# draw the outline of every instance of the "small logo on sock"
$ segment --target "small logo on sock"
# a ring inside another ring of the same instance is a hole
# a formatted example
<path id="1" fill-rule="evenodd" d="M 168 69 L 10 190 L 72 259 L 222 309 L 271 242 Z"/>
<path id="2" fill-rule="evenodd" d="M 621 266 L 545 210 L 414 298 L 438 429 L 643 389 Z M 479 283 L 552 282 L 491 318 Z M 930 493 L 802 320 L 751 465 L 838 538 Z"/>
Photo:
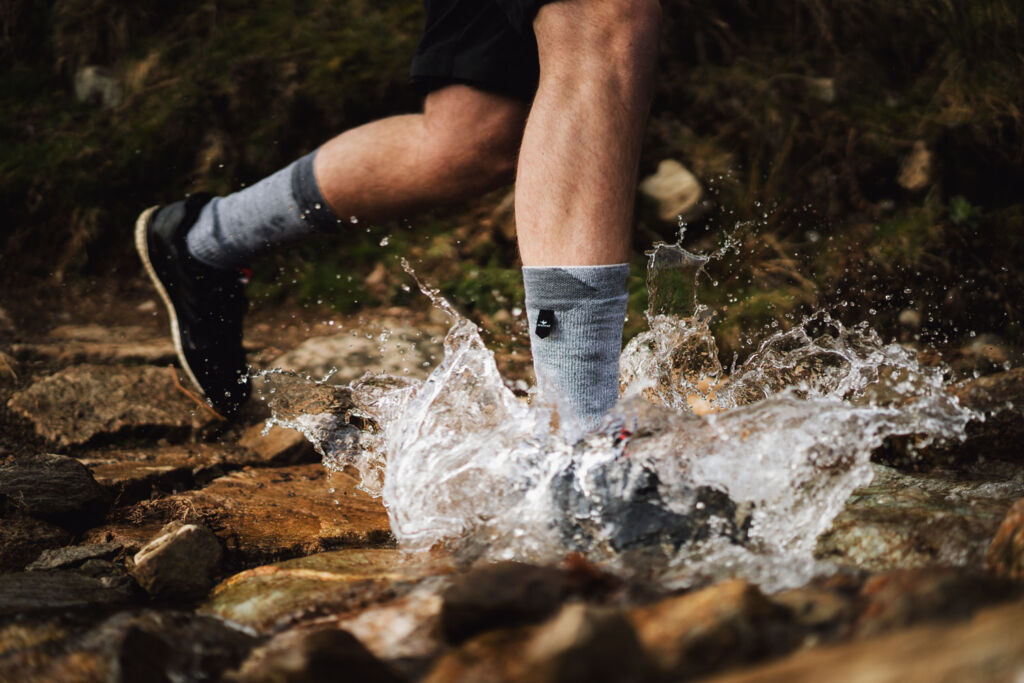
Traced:
<path id="1" fill-rule="evenodd" d="M 553 310 L 544 309 L 539 311 L 536 324 L 535 331 L 536 336 L 543 339 L 549 336 L 555 325 L 555 316 Z"/>

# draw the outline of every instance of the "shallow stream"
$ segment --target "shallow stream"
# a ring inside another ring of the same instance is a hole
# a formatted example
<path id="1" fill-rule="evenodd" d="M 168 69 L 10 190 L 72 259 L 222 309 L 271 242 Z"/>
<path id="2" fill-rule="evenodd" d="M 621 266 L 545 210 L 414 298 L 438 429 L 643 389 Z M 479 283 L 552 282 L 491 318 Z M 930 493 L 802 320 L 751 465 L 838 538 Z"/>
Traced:
<path id="1" fill-rule="evenodd" d="M 709 257 L 692 254 L 678 245 L 657 244 L 648 257 L 649 329 L 628 342 L 621 359 L 622 399 L 598 430 L 584 435 L 569 421 L 560 419 L 556 400 L 538 395 L 524 401 L 507 387 L 476 326 L 427 285 L 420 288 L 451 319 L 443 359 L 426 380 L 369 375 L 349 384 L 351 404 L 343 411 L 326 399 L 299 412 L 277 411 L 269 422 L 300 430 L 316 445 L 329 469 L 356 468 L 366 490 L 383 498 L 399 545 L 415 552 L 443 544 L 467 562 L 481 557 L 555 563 L 575 551 L 616 572 L 650 578 L 669 588 L 733 576 L 748 578 L 770 591 L 802 584 L 828 568 L 812 557 L 816 538 L 829 527 L 853 490 L 871 482 L 870 454 L 890 435 L 917 435 L 917 443 L 961 439 L 972 414 L 947 392 L 941 369 L 920 366 L 913 351 L 883 340 L 865 324 L 848 328 L 821 311 L 788 330 L 765 333 L 756 352 L 726 373 L 709 326 L 713 312 L 697 301 L 695 283 Z M 263 375 L 264 398 L 270 393 L 316 394 L 327 382 L 274 371 Z"/>

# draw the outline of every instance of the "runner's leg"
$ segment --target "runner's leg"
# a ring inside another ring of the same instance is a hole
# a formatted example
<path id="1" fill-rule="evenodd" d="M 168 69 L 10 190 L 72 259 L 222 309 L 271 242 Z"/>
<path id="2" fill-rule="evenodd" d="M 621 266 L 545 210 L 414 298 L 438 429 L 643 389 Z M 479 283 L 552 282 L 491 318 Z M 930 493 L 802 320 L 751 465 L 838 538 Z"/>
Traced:
<path id="1" fill-rule="evenodd" d="M 592 427 L 618 398 L 618 361 L 625 310 L 630 235 L 640 146 L 652 94 L 660 7 L 656 0 L 562 0 L 543 5 L 533 22 L 541 64 L 539 88 L 527 123 L 519 158 L 515 206 L 520 248 L 523 260 L 534 363 L 541 389 L 552 388 L 565 397 L 584 427 Z"/>
<path id="2" fill-rule="evenodd" d="M 423 113 L 386 118 L 349 130 L 329 141 L 313 154 L 247 188 L 206 205 L 188 236 L 189 251 L 208 265 L 225 268 L 247 265 L 256 254 L 319 232 L 343 232 L 350 216 L 372 221 L 407 216 L 422 208 L 467 199 L 511 181 L 528 106 L 521 100 L 462 85 L 449 85 L 427 95 Z"/>

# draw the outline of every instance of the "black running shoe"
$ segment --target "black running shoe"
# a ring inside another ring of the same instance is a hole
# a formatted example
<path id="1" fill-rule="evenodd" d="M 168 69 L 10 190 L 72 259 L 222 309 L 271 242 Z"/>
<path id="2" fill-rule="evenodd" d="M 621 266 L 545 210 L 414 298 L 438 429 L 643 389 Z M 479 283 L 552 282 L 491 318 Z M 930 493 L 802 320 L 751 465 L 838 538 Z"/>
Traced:
<path id="1" fill-rule="evenodd" d="M 190 256 L 184 238 L 211 196 L 198 194 L 164 207 L 150 207 L 138 217 L 135 232 L 136 247 L 147 272 L 168 309 L 173 342 L 182 367 L 192 382 L 205 396 L 214 409 L 226 417 L 236 414 L 250 394 L 250 386 L 242 341 L 242 320 L 247 308 L 243 279 L 239 273 L 207 266 Z"/>

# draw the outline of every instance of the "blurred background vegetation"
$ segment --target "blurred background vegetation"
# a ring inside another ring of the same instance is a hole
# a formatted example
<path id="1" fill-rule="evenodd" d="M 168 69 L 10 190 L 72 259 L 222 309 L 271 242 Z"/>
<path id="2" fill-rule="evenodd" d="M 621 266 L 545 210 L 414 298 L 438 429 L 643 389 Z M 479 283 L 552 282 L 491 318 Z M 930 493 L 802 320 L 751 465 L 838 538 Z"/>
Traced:
<path id="1" fill-rule="evenodd" d="M 766 326 L 788 326 L 819 306 L 850 322 L 867 320 L 885 336 L 959 348 L 981 334 L 1009 348 L 1023 343 L 1021 292 L 1024 282 L 1024 4 L 1017 0 L 793 0 L 773 4 L 748 0 L 662 0 L 665 14 L 657 92 L 640 173 L 651 174 L 662 159 L 677 159 L 695 174 L 705 189 L 704 200 L 686 227 L 684 245 L 707 252 L 731 245 L 701 279 L 701 298 L 716 310 L 716 329 L 726 355 L 748 350 Z M 423 20 L 419 0 L 187 0 L 138 3 L 122 0 L 0 0 L 0 280 L 5 288 L 138 277 L 128 234 L 139 209 L 200 189 L 227 192 L 253 182 L 347 127 L 420 106 L 405 76 Z M 324 300 L 344 312 L 379 304 L 425 306 L 401 272 L 400 257 L 495 332 L 522 297 L 507 189 L 466 205 L 388 225 L 355 225 L 338 240 L 271 257 L 260 267 L 254 290 L 257 305 Z M 675 241 L 679 227 L 640 201 L 629 333 L 642 329 L 643 253 L 656 239 Z M 918 183 L 900 182 L 901 169 L 925 159 Z"/>

